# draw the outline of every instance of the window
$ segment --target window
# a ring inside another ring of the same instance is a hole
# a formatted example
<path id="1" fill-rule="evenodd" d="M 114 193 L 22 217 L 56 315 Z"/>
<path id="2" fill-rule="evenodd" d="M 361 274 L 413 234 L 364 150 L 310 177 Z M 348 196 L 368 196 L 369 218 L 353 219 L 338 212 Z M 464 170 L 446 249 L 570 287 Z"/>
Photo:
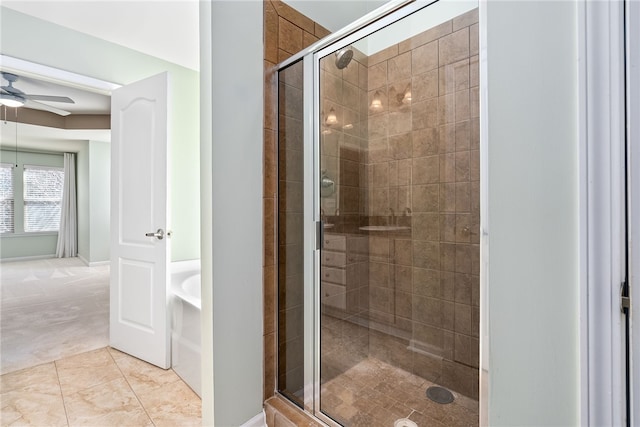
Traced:
<path id="1" fill-rule="evenodd" d="M 29 166 L 25 165 L 24 170 L 24 232 L 57 231 L 59 228 L 64 179 L 64 172 L 62 168 L 56 168 L 36 166 Z"/>
<path id="2" fill-rule="evenodd" d="M 6 163 L 0 163 L 0 234 L 5 233 L 14 233 L 14 204 L 13 181 L 13 165 Z"/>

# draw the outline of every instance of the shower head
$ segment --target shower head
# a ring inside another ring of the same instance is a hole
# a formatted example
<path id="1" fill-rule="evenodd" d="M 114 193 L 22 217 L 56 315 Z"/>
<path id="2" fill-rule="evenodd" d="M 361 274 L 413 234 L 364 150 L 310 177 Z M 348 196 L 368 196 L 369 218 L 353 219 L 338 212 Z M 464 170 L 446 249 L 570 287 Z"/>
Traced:
<path id="1" fill-rule="evenodd" d="M 340 50 L 336 52 L 336 65 L 338 69 L 344 69 L 349 64 L 353 57 L 353 52 L 351 48 L 347 47 Z"/>

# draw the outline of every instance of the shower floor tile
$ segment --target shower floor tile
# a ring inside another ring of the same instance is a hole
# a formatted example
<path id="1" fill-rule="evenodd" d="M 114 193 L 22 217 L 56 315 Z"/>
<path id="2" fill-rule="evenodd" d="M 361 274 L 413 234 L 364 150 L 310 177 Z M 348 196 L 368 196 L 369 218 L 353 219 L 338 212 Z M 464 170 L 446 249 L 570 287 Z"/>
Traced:
<path id="1" fill-rule="evenodd" d="M 201 424 L 201 399 L 171 370 L 163 370 L 126 354 L 110 348 L 103 348 L 14 372 L 0 376 L 0 400 L 2 404 L 0 416 L 0 425 L 97 426 L 103 427 L 129 425 L 142 426 L 195 426 Z"/>
<path id="2" fill-rule="evenodd" d="M 391 335 L 372 330 L 356 323 L 323 314 L 322 318 L 321 341 L 322 350 L 321 357 L 321 411 L 346 427 L 391 427 L 397 419 L 408 418 L 417 423 L 419 427 L 434 426 L 440 427 L 479 426 L 479 402 L 452 390 L 455 400 L 449 404 L 439 404 L 426 397 L 426 389 L 437 384 L 402 368 L 415 366 L 401 357 L 407 352 L 407 341 Z"/>
<path id="3" fill-rule="evenodd" d="M 324 383 L 321 388 L 321 407 L 324 412 L 345 426 L 354 427 L 360 426 L 377 427 L 391 427 L 397 419 L 408 418 L 417 423 L 419 427 L 435 426 L 439 427 L 470 426 L 478 426 L 478 402 L 454 392 L 455 402 L 446 405 L 435 403 L 426 397 L 426 388 L 436 384 L 372 357 L 368 357 L 341 374 Z"/>

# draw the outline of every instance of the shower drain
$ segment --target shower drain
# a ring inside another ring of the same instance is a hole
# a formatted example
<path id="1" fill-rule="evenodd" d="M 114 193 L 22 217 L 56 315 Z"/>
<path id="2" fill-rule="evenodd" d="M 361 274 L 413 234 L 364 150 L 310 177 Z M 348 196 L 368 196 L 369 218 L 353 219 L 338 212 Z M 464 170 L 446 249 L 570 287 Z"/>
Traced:
<path id="1" fill-rule="evenodd" d="M 450 391 L 445 388 L 438 386 L 432 386 L 426 389 L 426 396 L 431 400 L 437 403 L 444 404 L 448 404 L 454 401 L 454 396 Z"/>
<path id="2" fill-rule="evenodd" d="M 418 427 L 416 423 L 412 421 L 407 418 L 403 418 L 396 420 L 394 423 L 394 427 Z"/>

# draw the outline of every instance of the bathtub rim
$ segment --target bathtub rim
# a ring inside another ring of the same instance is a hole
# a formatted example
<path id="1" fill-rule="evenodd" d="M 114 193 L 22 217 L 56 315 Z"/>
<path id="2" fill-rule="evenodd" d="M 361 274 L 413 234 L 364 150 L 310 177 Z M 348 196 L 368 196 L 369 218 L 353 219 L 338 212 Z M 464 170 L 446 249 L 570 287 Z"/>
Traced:
<path id="1" fill-rule="evenodd" d="M 201 299 L 187 293 L 184 289 L 182 285 L 184 282 L 195 276 L 201 277 L 200 260 L 192 260 L 172 262 L 171 265 L 171 280 L 170 293 L 174 296 L 187 303 L 200 311 L 201 309 Z"/>

